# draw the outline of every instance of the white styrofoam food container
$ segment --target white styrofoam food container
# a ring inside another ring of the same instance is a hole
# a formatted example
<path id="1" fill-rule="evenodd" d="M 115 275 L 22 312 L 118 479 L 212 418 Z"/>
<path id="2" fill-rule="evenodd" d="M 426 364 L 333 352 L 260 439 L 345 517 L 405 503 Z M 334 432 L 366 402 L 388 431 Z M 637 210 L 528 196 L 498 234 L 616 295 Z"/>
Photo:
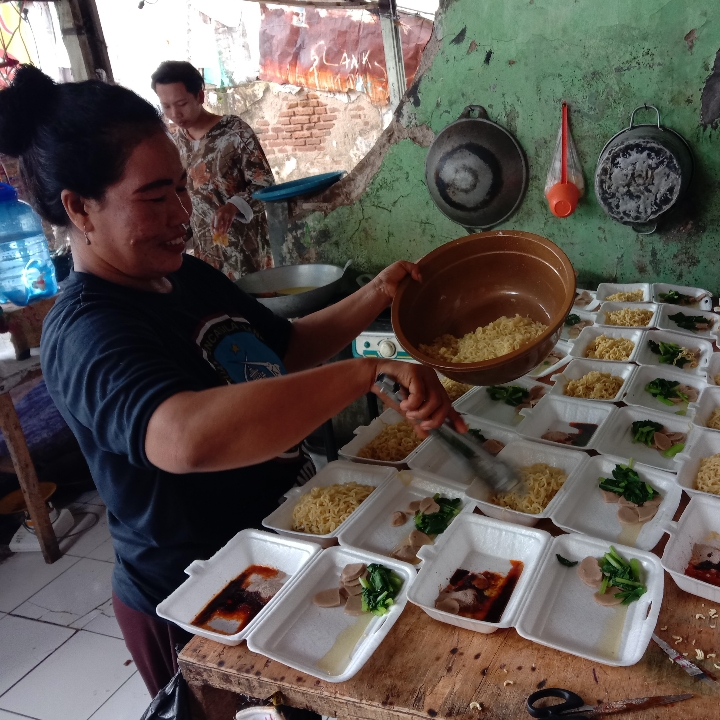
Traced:
<path id="1" fill-rule="evenodd" d="M 378 488 L 388 482 L 396 473 L 395 469 L 378 465 L 366 465 L 339 460 L 328 464 L 302 487 L 293 488 L 285 494 L 285 500 L 279 507 L 263 520 L 263 526 L 280 534 L 317 543 L 322 547 L 328 547 L 337 543 L 337 536 L 348 519 L 332 532 L 324 535 L 317 535 L 293 530 L 292 512 L 299 498 L 313 488 L 353 482 Z M 366 499 L 355 512 L 360 512 L 366 503 Z"/>
<path id="2" fill-rule="evenodd" d="M 611 327 L 633 327 L 643 329 L 648 329 L 654 327 L 657 321 L 658 305 L 654 303 L 630 303 L 608 302 L 603 302 L 598 312 L 596 324 Z M 609 312 L 622 310 L 623 309 L 635 309 L 648 310 L 652 312 L 652 316 L 646 325 L 638 326 L 626 326 L 608 325 L 606 322 L 606 313 Z"/>
<path id="3" fill-rule="evenodd" d="M 556 362 L 550 362 L 545 360 L 527 374 L 526 377 L 531 378 L 536 378 L 543 377 L 555 371 L 570 361 L 569 353 L 572 346 L 571 343 L 561 340 L 556 343 L 553 349 L 554 353 L 562 354 L 562 358 Z"/>
<path id="4" fill-rule="evenodd" d="M 718 545 L 717 538 L 711 534 L 720 534 L 720 497 L 704 494 L 693 496 L 684 511 L 678 522 L 668 522 L 665 527 L 670 536 L 660 561 L 680 589 L 716 603 L 720 603 L 720 587 L 685 575 L 685 570 L 691 558 L 693 545 L 697 543 Z"/>
<path id="5" fill-rule="evenodd" d="M 720 387 L 713 385 L 708 385 L 703 390 L 697 404 L 696 412 L 692 419 L 692 424 L 698 427 L 702 427 L 715 432 L 720 432 L 712 428 L 708 428 L 707 423 L 714 410 L 720 406 Z"/>
<path id="6" fill-rule="evenodd" d="M 652 287 L 650 283 L 600 283 L 597 289 L 596 297 L 598 301 L 602 302 L 606 301 L 608 297 L 616 293 L 623 292 L 631 292 L 643 290 L 643 299 L 635 302 L 649 303 L 653 301 L 652 294 Z"/>
<path id="7" fill-rule="evenodd" d="M 589 321 L 595 324 L 597 313 L 574 309 L 573 309 L 570 314 L 574 314 L 578 316 L 583 320 Z M 579 333 L 577 337 L 571 336 L 569 332 L 573 326 L 568 326 L 564 324 L 562 327 L 561 336 L 561 340 L 570 343 L 571 345 L 575 343 L 579 337 Z M 589 328 L 593 326 L 585 326 Z M 583 327 L 580 332 L 585 329 Z"/>
<path id="8" fill-rule="evenodd" d="M 640 347 L 644 333 L 641 329 L 624 328 L 609 326 L 594 326 L 584 328 L 575 342 L 570 354 L 573 358 L 596 360 L 593 358 L 586 358 L 585 356 L 588 346 L 598 337 L 602 335 L 611 338 L 626 338 L 632 341 L 635 345 L 628 359 L 624 361 L 614 360 L 601 360 L 604 362 L 634 362 Z"/>
<path id="9" fill-rule="evenodd" d="M 642 525 L 638 534 L 638 526 L 622 526 L 617 518 L 618 503 L 605 503 L 599 488 L 599 477 L 610 478 L 616 465 L 629 462 L 625 458 L 600 455 L 589 459 L 552 514 L 552 520 L 556 525 L 569 532 L 575 532 L 599 538 L 613 544 L 617 543 L 633 546 L 643 550 L 651 550 L 663 536 L 665 523 L 671 520 L 680 502 L 682 491 L 672 474 L 639 464 L 633 466 L 642 480 L 652 485 L 662 496 L 662 501 L 654 518 Z"/>
<path id="10" fill-rule="evenodd" d="M 272 606 L 263 621 L 247 639 L 249 649 L 300 671 L 329 682 L 337 683 L 347 681 L 359 671 L 388 633 L 406 605 L 408 588 L 417 575 L 414 566 L 387 557 L 348 547 L 332 547 L 322 552 L 293 584 L 290 590 Z M 340 573 L 346 564 L 359 563 L 379 563 L 397 573 L 403 579 L 403 585 L 386 615 L 380 617 L 374 616 L 353 648 L 346 667 L 338 668 L 337 675 L 321 669 L 316 665 L 333 647 L 341 633 L 361 620 L 345 613 L 343 607 L 319 608 L 313 602 L 313 597 L 319 591 L 339 586 Z"/>
<path id="11" fill-rule="evenodd" d="M 456 454 L 449 450 L 445 443 L 434 437 L 430 437 L 427 442 L 422 445 L 409 463 L 411 469 L 423 470 L 432 474 L 458 482 L 466 484 L 472 481 L 474 474 L 466 464 L 457 458 Z M 501 442 L 505 445 L 520 438 L 516 432 L 490 422 L 466 417 L 464 418 L 470 429 L 479 429 L 487 440 L 492 439 Z"/>
<path id="12" fill-rule="evenodd" d="M 237 534 L 222 548 L 206 561 L 196 560 L 186 570 L 189 578 L 156 607 L 159 616 L 174 623 L 189 632 L 228 645 L 238 645 L 255 629 L 275 603 L 288 591 L 297 577 L 321 549 L 318 544 L 281 537 L 274 534 L 252 529 L 245 529 Z M 284 585 L 249 624 L 238 633 L 228 635 L 193 626 L 191 622 L 206 605 L 232 581 L 252 565 L 262 565 L 275 568 L 286 573 L 288 577 Z"/>
<path id="13" fill-rule="evenodd" d="M 715 382 L 715 377 L 720 375 L 720 352 L 716 352 L 710 357 L 707 369 L 707 383 L 713 385 L 719 384 Z"/>
<path id="14" fill-rule="evenodd" d="M 675 290 L 676 292 L 694 297 L 698 297 L 699 295 L 708 291 L 697 287 L 676 285 L 664 283 L 654 283 L 652 289 L 653 297 L 653 301 L 657 303 L 663 303 L 659 296 L 671 290 Z M 710 310 L 712 307 L 712 296 L 707 296 L 698 304 L 683 306 L 666 303 L 672 307 L 683 308 L 690 310 L 696 308 L 700 310 Z"/>
<path id="15" fill-rule="evenodd" d="M 694 482 L 698 472 L 701 460 L 720 453 L 720 433 L 709 428 L 695 427 L 693 432 L 683 452 L 675 457 L 678 468 L 677 481 L 680 486 L 692 496 L 696 495 L 717 497 L 713 494 L 695 489 Z"/>
<path id="16" fill-rule="evenodd" d="M 466 491 L 468 496 L 485 515 L 501 520 L 526 526 L 535 526 L 542 518 L 551 517 L 552 511 L 589 457 L 583 452 L 563 446 L 540 443 L 530 440 L 522 439 L 509 444 L 498 454 L 497 458 L 517 469 L 537 463 L 545 463 L 550 466 L 562 469 L 568 475 L 562 487 L 546 507 L 539 514 L 530 514 L 499 506 L 488 501 L 491 491 L 487 485 L 477 480 L 473 481 Z"/>
<path id="17" fill-rule="evenodd" d="M 387 426 L 395 424 L 405 419 L 402 415 L 392 408 L 387 408 L 367 426 L 361 426 L 355 429 L 355 437 L 348 443 L 338 450 L 338 454 L 341 458 L 364 464 L 383 465 L 398 468 L 406 467 L 407 463 L 417 448 L 410 452 L 403 460 L 393 461 L 377 460 L 359 457 L 358 452 L 382 432 Z"/>
<path id="18" fill-rule="evenodd" d="M 602 404 L 589 401 L 566 398 L 550 395 L 541 400 L 534 408 L 521 411 L 526 418 L 522 425 L 520 432 L 521 437 L 553 446 L 572 447 L 583 450 L 595 449 L 596 441 L 600 431 L 606 424 L 612 422 L 612 417 L 617 408 L 608 403 Z M 577 429 L 570 426 L 571 422 L 593 423 L 598 426 L 585 446 L 571 446 L 543 439 L 542 435 L 550 431 L 576 433 Z"/>
<path id="19" fill-rule="evenodd" d="M 696 402 L 688 403 L 688 405 L 665 405 L 645 390 L 646 385 L 657 378 L 673 381 L 695 388 L 699 395 L 707 384 L 703 377 L 686 373 L 680 370 L 666 366 L 640 366 L 630 380 L 623 399 L 626 404 L 645 407 L 665 413 L 691 417 L 695 413 Z"/>
<path id="20" fill-rule="evenodd" d="M 667 304 L 661 304 L 657 324 L 660 329 L 669 330 L 692 337 L 703 338 L 712 341 L 716 340 L 720 331 L 719 316 L 713 312 L 707 311 L 703 311 L 691 308 Z M 671 320 L 670 316 L 679 312 L 690 316 L 702 316 L 713 322 L 711 329 L 702 331 L 694 331 L 681 328 L 675 321 Z"/>
<path id="21" fill-rule="evenodd" d="M 481 422 L 488 421 L 516 431 L 518 426 L 523 420 L 523 416 L 516 411 L 516 407 L 508 405 L 503 401 L 493 400 L 488 393 L 486 386 L 480 386 L 464 395 L 454 406 L 457 411 Z M 542 386 L 546 393 L 551 389 L 547 385 L 527 377 L 521 377 L 516 380 L 502 384 L 502 387 L 511 386 L 519 386 L 528 390 L 536 386 Z"/>
<path id="22" fill-rule="evenodd" d="M 433 619 L 472 631 L 488 634 L 515 624 L 528 592 L 532 586 L 534 574 L 551 540 L 551 536 L 545 531 L 510 524 L 469 513 L 458 518 L 446 532 L 449 536 L 442 546 L 424 546 L 419 553 L 424 563 L 408 594 L 408 600 L 422 608 Z M 456 570 L 463 569 L 477 573 L 488 571 L 507 574 L 511 567 L 510 560 L 523 561 L 523 569 L 516 586 L 499 621 L 493 623 L 460 616 L 436 609 L 435 604 L 440 588 L 445 587 Z"/>
<path id="23" fill-rule="evenodd" d="M 678 416 L 665 412 L 660 412 L 637 406 L 629 406 L 618 409 L 613 417 L 613 421 L 605 426 L 596 441 L 595 449 L 602 454 L 618 456 L 627 459 L 634 458 L 637 462 L 674 473 L 677 469 L 677 464 L 674 459 L 664 457 L 660 451 L 638 442 L 634 442 L 631 430 L 632 423 L 639 420 L 649 420 L 662 424 L 671 432 L 679 432 L 687 434 L 686 445 L 689 441 L 692 428 L 690 418 L 686 416 Z"/>
<path id="24" fill-rule="evenodd" d="M 588 294 L 591 296 L 592 300 L 590 303 L 584 306 L 579 306 L 573 305 L 573 311 L 577 310 L 581 310 L 591 312 L 595 311 L 599 306 L 600 304 L 596 297 L 597 294 L 595 290 L 587 290 Z M 576 297 L 585 290 L 582 288 L 576 288 Z"/>
<path id="25" fill-rule="evenodd" d="M 574 568 L 562 566 L 556 558 L 556 553 L 572 561 L 580 561 L 589 555 L 600 559 L 609 549 L 610 542 L 575 533 L 554 538 L 535 576 L 535 582 L 516 625 L 518 634 L 531 641 L 590 660 L 613 666 L 628 666 L 637 663 L 643 656 L 657 622 L 663 596 L 664 581 L 663 570 L 658 557 L 651 553 L 620 545 L 613 545 L 625 560 L 637 559 L 641 566 L 641 579 L 647 587 L 647 592 L 636 601 L 626 606 L 601 607 L 593 599 L 594 590 L 584 584 Z"/>
<path id="26" fill-rule="evenodd" d="M 705 380 L 709 360 L 713 352 L 712 342 L 700 338 L 690 339 L 687 335 L 671 331 L 659 330 L 651 330 L 644 335 L 636 360 L 640 365 L 650 365 L 658 367 L 671 367 L 679 370 L 684 373 L 701 376 Z M 659 356 L 653 353 L 648 345 L 651 341 L 673 343 L 692 350 L 699 350 L 700 354 L 697 367 L 691 369 L 687 364 L 681 368 L 674 365 L 660 364 Z"/>
<path id="27" fill-rule="evenodd" d="M 573 399 L 594 403 L 612 403 L 621 401 L 636 370 L 636 366 L 630 363 L 609 362 L 600 360 L 580 359 L 574 359 L 568 366 L 564 368 L 562 373 L 551 377 L 555 382 L 550 392 L 553 396 L 570 397 L 564 394 L 564 389 L 569 380 L 578 380 L 591 372 L 596 371 L 623 378 L 623 383 L 614 397 L 609 399 L 575 398 Z"/>
<path id="28" fill-rule="evenodd" d="M 349 546 L 388 556 L 414 528 L 413 517 L 409 515 L 406 524 L 394 528 L 390 522 L 392 514 L 397 511 L 405 511 L 409 503 L 437 494 L 449 499 L 460 498 L 462 511 L 475 507 L 465 494 L 466 484 L 455 482 L 418 470 L 416 471 L 401 471 L 367 500 L 368 505 L 362 513 L 357 513 L 349 519 L 337 537 L 341 546 Z M 443 543 L 447 531 L 436 537 L 435 544 Z"/>

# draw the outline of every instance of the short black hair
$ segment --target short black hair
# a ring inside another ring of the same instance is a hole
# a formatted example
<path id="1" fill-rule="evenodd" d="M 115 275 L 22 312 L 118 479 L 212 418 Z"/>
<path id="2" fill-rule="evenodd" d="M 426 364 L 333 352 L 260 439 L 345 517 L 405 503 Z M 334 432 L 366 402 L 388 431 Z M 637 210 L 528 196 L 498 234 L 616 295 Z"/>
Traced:
<path id="1" fill-rule="evenodd" d="M 184 61 L 164 61 L 151 76 L 151 87 L 154 92 L 157 84 L 161 84 L 182 83 L 190 94 L 197 96 L 204 87 L 204 80 L 202 74 L 191 63 Z"/>
<path id="2" fill-rule="evenodd" d="M 30 195 L 31 204 L 44 219 L 57 226 L 68 226 L 70 222 L 61 199 L 62 190 L 69 189 L 84 198 L 99 200 L 103 198 L 107 189 L 121 178 L 131 153 L 142 141 L 166 130 L 160 115 L 152 105 L 129 89 L 95 80 L 57 85 L 36 67 L 23 65 L 19 68 L 10 87 L 0 91 L 0 153 L 19 158 L 21 175 Z"/>

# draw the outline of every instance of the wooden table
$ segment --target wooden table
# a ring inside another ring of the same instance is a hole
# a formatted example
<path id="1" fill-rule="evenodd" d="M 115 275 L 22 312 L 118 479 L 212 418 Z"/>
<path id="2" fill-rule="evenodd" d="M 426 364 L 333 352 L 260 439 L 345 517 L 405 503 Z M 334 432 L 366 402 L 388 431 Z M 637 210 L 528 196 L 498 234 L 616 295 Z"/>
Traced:
<path id="1" fill-rule="evenodd" d="M 359 673 L 346 683 L 332 684 L 294 670 L 248 650 L 245 644 L 232 648 L 196 636 L 180 654 L 180 666 L 195 696 L 204 704 L 206 720 L 229 720 L 233 692 L 265 699 L 281 692 L 284 703 L 345 720 L 355 718 L 374 720 L 408 720 L 412 718 L 461 718 L 487 720 L 514 720 L 528 716 L 523 707 L 528 694 L 542 687 L 563 687 L 577 692 L 589 703 L 664 694 L 695 693 L 695 697 L 676 706 L 636 712 L 626 716 L 635 720 L 678 718 L 705 720 L 720 717 L 720 694 L 694 680 L 672 662 L 652 641 L 641 661 L 632 667 L 615 668 L 591 662 L 526 641 L 510 628 L 487 636 L 436 622 L 409 602 L 393 629 Z M 712 629 L 707 611 L 713 603 L 680 591 L 666 573 L 665 593 L 656 633 L 672 645 L 674 635 L 685 639 L 678 647 L 694 661 L 696 647 L 719 657 L 697 663 L 710 672 L 720 672 L 713 668 L 713 661 L 720 666 L 720 628 Z M 653 551 L 661 555 L 665 539 Z"/>

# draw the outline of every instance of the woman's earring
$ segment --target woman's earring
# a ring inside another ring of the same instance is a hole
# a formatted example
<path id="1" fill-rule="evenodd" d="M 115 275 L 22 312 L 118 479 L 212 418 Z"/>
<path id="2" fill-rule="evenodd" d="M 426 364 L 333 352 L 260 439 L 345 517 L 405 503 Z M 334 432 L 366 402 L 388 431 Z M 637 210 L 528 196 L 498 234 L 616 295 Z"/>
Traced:
<path id="1" fill-rule="evenodd" d="M 91 243 L 91 241 L 89 237 L 88 233 L 85 229 L 84 233 L 86 244 L 86 245 L 90 245 Z"/>

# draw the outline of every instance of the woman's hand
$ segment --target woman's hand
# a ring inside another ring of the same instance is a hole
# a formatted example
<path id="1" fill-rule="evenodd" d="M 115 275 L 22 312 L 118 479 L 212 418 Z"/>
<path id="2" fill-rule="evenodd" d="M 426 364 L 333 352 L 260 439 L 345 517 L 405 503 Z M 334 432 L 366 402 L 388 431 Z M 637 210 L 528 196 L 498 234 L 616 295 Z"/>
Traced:
<path id="1" fill-rule="evenodd" d="M 394 263 L 380 272 L 372 281 L 376 286 L 377 291 L 387 297 L 387 304 L 391 303 L 395 295 L 399 284 L 409 274 L 415 281 L 421 282 L 421 275 L 417 264 L 402 260 Z"/>
<path id="2" fill-rule="evenodd" d="M 377 374 L 384 373 L 396 380 L 408 391 L 408 397 L 400 404 L 399 408 L 376 388 L 373 381 L 372 391 L 407 417 L 411 422 L 416 423 L 416 432 L 422 437 L 426 437 L 428 430 L 439 427 L 449 416 L 457 432 L 466 432 L 468 428 L 459 414 L 452 408 L 450 399 L 433 369 L 426 366 L 410 363 L 394 361 L 379 361 L 377 365 Z"/>
<path id="3" fill-rule="evenodd" d="M 238 211 L 237 207 L 230 203 L 226 203 L 218 208 L 213 217 L 211 224 L 212 231 L 218 235 L 224 235 L 228 233 L 230 226 Z"/>

